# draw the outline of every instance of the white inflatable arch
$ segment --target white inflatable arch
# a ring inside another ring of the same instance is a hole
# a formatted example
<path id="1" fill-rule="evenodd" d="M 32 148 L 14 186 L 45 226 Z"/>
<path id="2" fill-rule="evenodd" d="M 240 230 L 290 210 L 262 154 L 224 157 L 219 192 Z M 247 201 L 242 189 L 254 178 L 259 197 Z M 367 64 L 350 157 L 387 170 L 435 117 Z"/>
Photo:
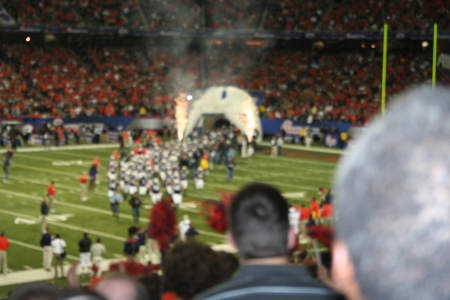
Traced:
<path id="1" fill-rule="evenodd" d="M 245 91 L 236 87 L 230 86 L 216 86 L 209 88 L 201 95 L 199 99 L 194 100 L 191 104 L 184 136 L 188 135 L 192 132 L 203 115 L 222 115 L 227 119 L 243 133 L 247 135 L 253 134 L 254 130 L 258 131 L 257 143 L 261 141 L 263 135 L 261 121 L 259 117 L 258 110 L 253 100 L 252 96 Z"/>

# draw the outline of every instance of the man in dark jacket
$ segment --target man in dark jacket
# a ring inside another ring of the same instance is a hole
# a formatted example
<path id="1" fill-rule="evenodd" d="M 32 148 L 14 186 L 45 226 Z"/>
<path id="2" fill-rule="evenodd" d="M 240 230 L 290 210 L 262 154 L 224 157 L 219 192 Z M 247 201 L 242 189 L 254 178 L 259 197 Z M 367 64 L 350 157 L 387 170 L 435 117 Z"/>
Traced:
<path id="1" fill-rule="evenodd" d="M 90 254 L 91 243 L 92 243 L 90 238 L 88 238 L 88 234 L 84 232 L 83 237 L 79 242 L 78 245 L 79 246 L 80 262 L 81 270 L 82 274 L 85 274 L 85 267 L 86 269 L 86 274 L 88 274 L 91 266 L 91 252 Z"/>
<path id="2" fill-rule="evenodd" d="M 51 271 L 51 267 L 53 255 L 51 244 L 52 237 L 50 233 L 50 229 L 48 228 L 47 227 L 45 233 L 41 236 L 40 243 L 40 244 L 43 249 L 43 264 L 46 271 Z"/>
<path id="3" fill-rule="evenodd" d="M 47 196 L 44 196 L 40 206 L 41 214 L 41 230 L 44 235 L 46 232 L 46 228 L 47 218 L 49 211 L 48 200 Z"/>
<path id="4" fill-rule="evenodd" d="M 134 260 L 134 259 L 136 255 L 139 251 L 140 246 L 137 238 L 137 234 L 138 228 L 134 227 L 129 227 L 128 232 L 129 237 L 125 243 L 123 252 L 127 257 L 128 260 Z"/>
<path id="5" fill-rule="evenodd" d="M 297 237 L 293 229 L 289 224 L 288 215 L 289 206 L 279 191 L 269 185 L 258 183 L 253 183 L 242 189 L 232 201 L 229 212 L 230 227 L 227 239 L 239 249 L 241 260 L 241 267 L 233 279 L 198 295 L 194 299 L 198 300 L 223 299 L 237 299 L 241 300 L 254 299 L 312 299 L 317 300 L 340 299 L 340 296 L 314 279 L 305 268 L 289 265 L 288 253 L 295 247 Z"/>

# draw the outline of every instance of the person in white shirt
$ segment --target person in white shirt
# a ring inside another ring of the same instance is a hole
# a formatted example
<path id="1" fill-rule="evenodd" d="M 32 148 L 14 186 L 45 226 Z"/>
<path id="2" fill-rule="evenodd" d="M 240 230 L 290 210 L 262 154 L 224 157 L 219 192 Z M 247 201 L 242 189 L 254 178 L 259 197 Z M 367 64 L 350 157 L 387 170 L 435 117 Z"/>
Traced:
<path id="1" fill-rule="evenodd" d="M 282 147 L 284 143 L 283 138 L 280 134 L 277 139 L 277 149 L 278 147 L 277 155 L 279 156 L 281 155 Z"/>
<path id="2" fill-rule="evenodd" d="M 186 238 L 185 234 L 189 229 L 191 225 L 191 222 L 188 216 L 189 215 L 184 215 L 183 220 L 179 222 L 178 228 L 179 226 L 179 232 L 181 240 L 184 242 Z"/>
<path id="3" fill-rule="evenodd" d="M 102 269 L 101 265 L 103 260 L 103 257 L 106 252 L 106 247 L 101 243 L 101 239 L 99 237 L 96 242 L 96 243 L 91 246 L 92 262 L 94 264 L 97 266 L 96 277 L 100 277 L 102 273 Z"/>
<path id="4" fill-rule="evenodd" d="M 53 263 L 55 270 L 55 278 L 58 278 L 58 266 L 60 267 L 61 273 L 61 277 L 64 277 L 64 273 L 63 264 L 64 260 L 63 253 L 65 253 L 66 244 L 64 240 L 61 238 L 59 234 L 57 234 L 51 243 L 53 254 Z"/>
<path id="5" fill-rule="evenodd" d="M 300 213 L 296 208 L 292 206 L 292 207 L 289 208 L 289 223 L 292 228 L 293 228 L 294 231 L 298 236 L 299 232 Z"/>
<path id="6" fill-rule="evenodd" d="M 309 147 L 311 146 L 313 139 L 311 129 L 308 127 L 307 126 L 305 140 L 306 147 L 310 148 Z"/>
<path id="7" fill-rule="evenodd" d="M 252 167 L 253 163 L 253 157 L 255 153 L 255 150 L 252 144 L 250 143 L 248 147 L 247 146 L 247 150 L 248 166 L 251 167 Z"/>
<path id="8" fill-rule="evenodd" d="M 241 145 L 241 157 L 243 158 L 247 157 L 248 153 L 247 146 L 248 145 L 247 138 L 246 136 L 243 136 L 243 139 Z"/>
<path id="9" fill-rule="evenodd" d="M 271 153 L 270 157 L 273 158 L 278 156 L 277 143 L 277 137 L 276 135 L 272 137 L 271 144 Z"/>

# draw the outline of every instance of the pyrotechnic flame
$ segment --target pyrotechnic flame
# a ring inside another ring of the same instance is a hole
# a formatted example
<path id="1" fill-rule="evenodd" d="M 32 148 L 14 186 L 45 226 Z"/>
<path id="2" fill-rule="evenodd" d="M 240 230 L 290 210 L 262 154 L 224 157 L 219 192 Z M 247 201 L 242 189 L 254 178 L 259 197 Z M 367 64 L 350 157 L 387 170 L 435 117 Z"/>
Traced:
<path id="1" fill-rule="evenodd" d="M 175 99 L 175 116 L 177 128 L 177 135 L 179 142 L 183 139 L 188 120 L 188 102 L 186 99 L 187 94 L 182 93 L 177 97 Z"/>
<path id="2" fill-rule="evenodd" d="M 249 142 L 252 142 L 256 122 L 255 119 L 255 114 L 256 114 L 255 110 L 255 106 L 251 97 L 247 97 L 247 98 L 242 104 L 243 112 L 244 112 L 241 116 L 243 122 L 245 127 L 245 132 L 247 136 Z"/>

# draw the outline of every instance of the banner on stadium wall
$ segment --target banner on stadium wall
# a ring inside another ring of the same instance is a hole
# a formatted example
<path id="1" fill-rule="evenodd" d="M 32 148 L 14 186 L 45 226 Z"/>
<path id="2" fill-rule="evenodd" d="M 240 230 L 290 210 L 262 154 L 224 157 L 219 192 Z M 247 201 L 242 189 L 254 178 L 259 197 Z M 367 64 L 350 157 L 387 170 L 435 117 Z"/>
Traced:
<path id="1" fill-rule="evenodd" d="M 61 33 L 81 34 L 104 35 L 135 36 L 156 36 L 187 37 L 224 38 L 263 39 L 282 39 L 286 38 L 295 39 L 345 39 L 350 40 L 357 39 L 359 40 L 364 39 L 379 40 L 383 39 L 383 32 L 315 32 L 289 32 L 234 30 L 219 31 L 213 30 L 146 30 L 119 28 L 90 28 L 68 27 L 37 26 L 29 25 L 25 26 L 11 25 L 0 25 L 0 31 L 40 32 Z M 406 40 L 410 39 L 423 40 L 433 40 L 433 33 L 394 32 L 389 32 L 389 40 Z M 438 39 L 446 39 L 450 38 L 450 32 L 443 32 L 438 35 Z"/>
<path id="2" fill-rule="evenodd" d="M 90 133 L 86 133 L 85 138 L 86 143 L 93 143 L 95 136 L 94 134 Z"/>
<path id="3" fill-rule="evenodd" d="M 5 135 L 3 135 L 2 138 L 2 142 L 3 146 L 11 146 L 11 141 L 9 136 Z"/>
<path id="4" fill-rule="evenodd" d="M 107 141 L 110 142 L 115 142 L 119 141 L 119 136 L 121 135 L 117 132 L 111 132 L 111 131 L 107 133 Z"/>
<path id="5" fill-rule="evenodd" d="M 163 129 L 165 125 L 165 119 L 161 118 L 150 118 L 142 117 L 140 118 L 135 118 L 130 122 L 129 127 L 131 128 L 142 129 L 158 131 L 163 130 Z"/>
<path id="6" fill-rule="evenodd" d="M 302 121 L 297 121 L 285 119 L 262 119 L 262 129 L 265 135 L 272 135 L 279 134 L 283 129 L 287 135 L 298 136 L 302 128 L 309 127 L 313 135 L 318 135 L 322 126 L 328 129 L 334 127 L 340 132 L 344 132 L 348 131 L 352 124 L 344 123 L 321 123 L 315 122 L 312 124 L 308 124 Z"/>
<path id="7" fill-rule="evenodd" d="M 44 139 L 43 135 L 32 134 L 29 136 L 28 143 L 28 144 L 37 145 L 44 145 Z"/>
<path id="8" fill-rule="evenodd" d="M 82 117 L 80 118 L 66 118 L 60 119 L 65 127 L 69 126 L 73 128 L 78 128 L 79 125 L 84 124 L 102 124 L 108 128 L 112 123 L 114 125 L 114 129 L 116 130 L 125 128 L 132 122 L 133 118 L 129 117 Z M 30 118 L 23 118 L 24 122 L 32 124 L 35 128 L 39 128 L 43 123 L 49 124 L 53 124 L 55 120 L 59 120 L 54 118 L 42 118 L 38 119 Z"/>
<path id="9" fill-rule="evenodd" d="M 336 147 L 341 146 L 340 136 L 332 134 L 327 134 L 324 138 L 323 143 L 325 146 L 332 147 Z"/>

